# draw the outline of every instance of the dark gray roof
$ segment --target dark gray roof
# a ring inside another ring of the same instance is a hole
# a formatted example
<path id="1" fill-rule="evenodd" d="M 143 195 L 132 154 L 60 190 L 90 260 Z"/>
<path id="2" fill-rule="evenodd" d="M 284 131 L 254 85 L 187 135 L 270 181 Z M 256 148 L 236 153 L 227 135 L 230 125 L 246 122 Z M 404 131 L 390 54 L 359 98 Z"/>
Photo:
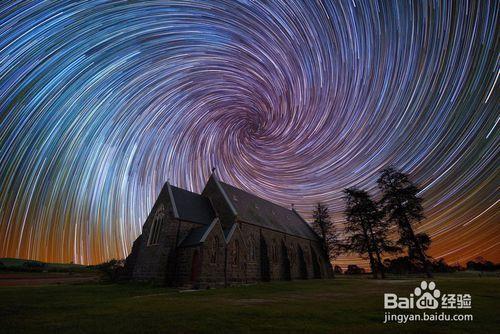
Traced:
<path id="1" fill-rule="evenodd" d="M 179 218 L 181 220 L 207 225 L 211 223 L 215 217 L 215 214 L 210 203 L 209 199 L 203 196 L 174 186 L 170 186 Z"/>
<path id="2" fill-rule="evenodd" d="M 248 223 L 250 223 L 289 234 L 313 240 L 317 240 L 318 236 L 314 233 L 312 229 L 296 212 L 287 209 L 249 193 L 225 183 L 221 182 L 220 183 L 237 212 L 238 218 Z"/>
<path id="3" fill-rule="evenodd" d="M 207 230 L 208 230 L 209 226 L 207 225 L 208 226 L 203 226 L 198 228 L 192 229 L 188 235 L 182 240 L 179 246 L 180 247 L 188 247 L 197 245 L 201 243 L 202 242 L 201 240 Z"/>

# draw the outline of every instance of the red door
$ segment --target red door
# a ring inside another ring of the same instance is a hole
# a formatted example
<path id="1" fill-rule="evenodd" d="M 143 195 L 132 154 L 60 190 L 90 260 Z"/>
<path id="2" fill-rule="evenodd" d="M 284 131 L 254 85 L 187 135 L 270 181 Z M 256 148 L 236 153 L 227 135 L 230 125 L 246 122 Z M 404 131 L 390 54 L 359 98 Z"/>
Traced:
<path id="1" fill-rule="evenodd" d="M 201 266 L 199 251 L 197 250 L 195 250 L 194 255 L 193 253 L 191 272 L 191 281 L 192 283 L 196 283 L 198 280 L 200 272 Z"/>

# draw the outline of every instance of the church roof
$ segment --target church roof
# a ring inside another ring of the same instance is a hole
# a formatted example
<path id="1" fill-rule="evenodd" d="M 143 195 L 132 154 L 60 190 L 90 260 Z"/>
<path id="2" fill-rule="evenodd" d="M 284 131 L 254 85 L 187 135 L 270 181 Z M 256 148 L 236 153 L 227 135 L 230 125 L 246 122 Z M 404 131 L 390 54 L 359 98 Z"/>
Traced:
<path id="1" fill-rule="evenodd" d="M 245 222 L 297 236 L 313 240 L 317 240 L 318 236 L 312 229 L 295 210 L 290 210 L 225 183 L 219 182 L 226 193 L 229 199 L 236 210 L 238 218 Z"/>
<path id="2" fill-rule="evenodd" d="M 191 229 L 187 236 L 179 243 L 179 247 L 187 247 L 199 245 L 199 244 L 204 242 L 208 235 L 215 226 L 219 225 L 219 228 L 221 228 L 217 218 L 212 221 L 210 225 L 205 225 L 197 228 Z"/>
<path id="3" fill-rule="evenodd" d="M 193 246 L 197 245 L 201 243 L 201 239 L 208 229 L 208 226 L 204 226 L 192 229 L 186 237 L 180 242 L 179 247 L 186 247 Z"/>
<path id="4" fill-rule="evenodd" d="M 209 227 L 211 227 L 206 225 L 198 228 L 192 229 L 186 237 L 180 242 L 179 246 L 182 247 L 188 247 L 197 245 L 203 242 L 202 239 L 205 234 L 209 228 Z"/>
<path id="5" fill-rule="evenodd" d="M 211 205 L 209 199 L 199 194 L 194 193 L 184 189 L 169 185 L 174 208 L 174 212 L 176 210 L 177 218 L 181 220 L 197 223 L 205 225 L 210 225 L 214 219 L 216 217 Z"/>
<path id="6" fill-rule="evenodd" d="M 318 236 L 304 219 L 294 210 L 290 210 L 218 180 L 213 175 L 212 177 L 223 196 L 223 197 L 233 212 L 241 221 L 288 234 L 312 240 L 317 240 Z M 167 182 L 166 186 L 172 203 L 174 215 L 176 218 L 181 220 L 201 224 L 206 226 L 195 229 L 181 242 L 183 246 L 199 244 L 201 239 L 209 226 L 217 216 L 208 197 L 180 188 L 171 185 Z M 224 233 L 226 238 L 230 237 L 228 234 L 231 228 L 225 228 Z"/>

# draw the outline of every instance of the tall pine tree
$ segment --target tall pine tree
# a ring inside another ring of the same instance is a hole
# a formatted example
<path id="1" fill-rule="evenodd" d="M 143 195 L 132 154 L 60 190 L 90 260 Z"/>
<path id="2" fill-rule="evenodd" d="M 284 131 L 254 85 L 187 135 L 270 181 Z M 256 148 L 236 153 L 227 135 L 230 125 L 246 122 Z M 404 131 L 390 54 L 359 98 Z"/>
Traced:
<path id="1" fill-rule="evenodd" d="M 430 238 L 417 235 L 414 231 L 414 225 L 424 219 L 422 203 L 422 198 L 418 196 L 420 189 L 409 179 L 408 175 L 391 167 L 382 171 L 381 175 L 377 182 L 379 187 L 382 192 L 382 198 L 380 202 L 387 222 L 393 224 L 398 227 L 400 238 L 398 243 L 407 248 L 410 259 L 418 259 L 421 263 L 428 277 L 432 277 L 430 270 L 430 266 L 425 253 L 425 248 L 430 242 Z"/>
<path id="2" fill-rule="evenodd" d="M 320 237 L 323 251 L 325 258 L 329 261 L 330 265 L 330 272 L 333 277 L 333 269 L 331 263 L 340 253 L 342 248 L 340 244 L 337 230 L 336 230 L 333 222 L 331 221 L 327 206 L 321 203 L 317 203 L 313 212 L 314 221 L 312 226 L 315 231 Z"/>
<path id="3" fill-rule="evenodd" d="M 375 203 L 366 191 L 355 188 L 344 189 L 346 204 L 345 214 L 346 216 L 346 224 L 345 231 L 347 238 L 347 242 L 346 246 L 347 250 L 357 253 L 363 256 L 367 253 L 373 277 L 377 279 L 377 274 L 380 273 L 381 277 L 385 279 L 385 273 L 382 261 L 382 253 L 387 252 L 392 252 L 398 249 L 387 239 L 388 230 L 387 226 L 382 219 L 382 214 Z"/>

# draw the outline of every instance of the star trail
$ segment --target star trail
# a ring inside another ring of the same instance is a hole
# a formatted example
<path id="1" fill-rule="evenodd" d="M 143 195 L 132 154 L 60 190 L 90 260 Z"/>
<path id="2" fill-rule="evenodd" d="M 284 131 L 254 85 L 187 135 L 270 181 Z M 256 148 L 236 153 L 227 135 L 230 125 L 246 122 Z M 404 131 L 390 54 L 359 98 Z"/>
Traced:
<path id="1" fill-rule="evenodd" d="M 377 197 L 376 180 L 381 169 L 391 164 L 410 174 L 422 189 L 426 218 L 418 227 L 433 237 L 430 255 L 452 263 L 480 256 L 500 262 L 499 172 L 499 107 L 500 44 L 498 1 L 194 1 L 56 1 L 2 1 L 0 5 L 0 256 L 62 262 L 93 263 L 126 256 L 166 179 L 175 185 L 200 193 L 214 166 L 219 179 L 289 208 L 293 204 L 309 220 L 315 202 L 327 203 L 340 228 L 343 218 L 342 189 L 353 186 L 364 188 Z M 338 261 L 343 265 L 360 261 L 348 255 Z"/>

